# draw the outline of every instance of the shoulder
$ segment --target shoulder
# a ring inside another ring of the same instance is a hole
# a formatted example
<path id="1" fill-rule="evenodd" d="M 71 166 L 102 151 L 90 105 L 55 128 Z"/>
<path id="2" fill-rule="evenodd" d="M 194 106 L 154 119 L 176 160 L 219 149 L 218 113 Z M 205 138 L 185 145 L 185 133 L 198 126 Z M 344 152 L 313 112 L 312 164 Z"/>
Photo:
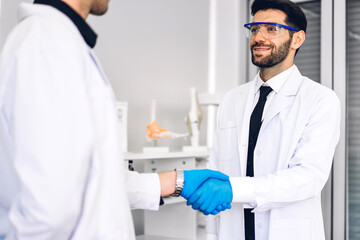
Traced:
<path id="1" fill-rule="evenodd" d="M 220 104 L 218 111 L 218 120 L 221 121 L 224 119 L 228 119 L 226 121 L 230 119 L 234 119 L 235 115 L 236 112 L 242 109 L 244 109 L 247 102 L 248 97 L 253 85 L 253 81 L 244 84 L 236 87 L 227 92 L 224 96 Z"/>
<path id="2" fill-rule="evenodd" d="M 43 86 L 47 84 L 61 85 L 67 85 L 73 82 L 74 78 L 82 79 L 86 73 L 83 71 L 86 63 L 87 51 L 86 45 L 79 40 L 77 35 L 76 28 L 72 30 L 72 26 L 66 22 L 67 18 L 47 15 L 35 14 L 27 17 L 20 21 L 11 32 L 5 42 L 1 56 L 0 64 L 1 74 L 1 85 L 6 86 L 11 81 L 15 81 L 26 86 L 31 78 L 31 84 L 38 86 Z M 14 73 L 22 73 L 15 76 Z"/>
<path id="3" fill-rule="evenodd" d="M 81 46 L 77 40 L 79 33 L 77 33 L 74 25 L 73 27 L 67 23 L 67 19 L 62 19 L 58 17 L 53 17 L 45 15 L 32 15 L 25 18 L 17 24 L 15 28 L 10 33 L 4 45 L 4 54 L 10 54 L 14 56 L 21 54 L 49 53 L 56 53 L 60 54 L 71 53 L 74 55 L 81 49 Z"/>
<path id="4" fill-rule="evenodd" d="M 246 99 L 248 95 L 252 85 L 253 85 L 253 81 L 251 81 L 244 84 L 238 86 L 228 91 L 224 96 L 222 100 L 221 105 L 223 105 L 229 102 L 229 101 L 231 102 L 243 99 Z"/>
<path id="5" fill-rule="evenodd" d="M 312 101 L 321 102 L 327 101 L 334 102 L 339 102 L 339 99 L 335 92 L 331 89 L 314 81 L 307 77 L 303 76 L 303 80 L 301 85 L 299 89 L 299 95 L 314 100 Z"/>
<path id="6" fill-rule="evenodd" d="M 306 116 L 306 113 L 311 114 L 308 116 L 312 116 L 312 119 L 316 119 L 316 115 L 319 118 L 326 116 L 326 118 L 338 118 L 340 114 L 341 110 L 340 100 L 336 94 L 333 90 L 310 79 L 306 77 L 303 77 L 302 82 L 298 90 L 296 98 L 296 103 L 298 103 L 298 106 L 302 106 L 303 112 Z"/>
<path id="7" fill-rule="evenodd" d="M 19 67 L 27 65 L 30 63 L 43 66 L 44 68 L 47 66 L 67 66 L 76 64 L 78 66 L 82 64 L 82 59 L 87 56 L 88 49 L 76 27 L 66 16 L 56 16 L 35 14 L 26 17 L 21 20 L 9 34 L 5 42 L 1 56 L 1 65 L 7 65 L 8 67 L 14 63 Z"/>

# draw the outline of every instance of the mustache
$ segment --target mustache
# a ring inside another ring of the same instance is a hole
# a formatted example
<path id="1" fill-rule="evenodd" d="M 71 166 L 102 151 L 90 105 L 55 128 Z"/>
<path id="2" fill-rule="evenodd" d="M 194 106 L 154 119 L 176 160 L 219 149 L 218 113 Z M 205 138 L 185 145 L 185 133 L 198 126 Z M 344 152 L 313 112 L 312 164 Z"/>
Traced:
<path id="1" fill-rule="evenodd" d="M 273 45 L 269 44 L 258 43 L 254 43 L 251 47 L 251 51 L 252 50 L 256 47 L 267 47 L 272 49 L 275 47 Z"/>

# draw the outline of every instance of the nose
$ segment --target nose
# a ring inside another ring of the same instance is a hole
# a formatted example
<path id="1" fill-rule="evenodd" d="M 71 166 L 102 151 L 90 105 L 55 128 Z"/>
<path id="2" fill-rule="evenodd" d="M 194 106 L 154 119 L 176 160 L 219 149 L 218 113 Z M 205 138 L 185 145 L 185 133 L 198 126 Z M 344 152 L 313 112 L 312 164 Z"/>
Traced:
<path id="1" fill-rule="evenodd" d="M 259 29 L 256 33 L 254 37 L 254 40 L 257 42 L 265 41 L 265 38 L 264 37 L 261 29 Z"/>

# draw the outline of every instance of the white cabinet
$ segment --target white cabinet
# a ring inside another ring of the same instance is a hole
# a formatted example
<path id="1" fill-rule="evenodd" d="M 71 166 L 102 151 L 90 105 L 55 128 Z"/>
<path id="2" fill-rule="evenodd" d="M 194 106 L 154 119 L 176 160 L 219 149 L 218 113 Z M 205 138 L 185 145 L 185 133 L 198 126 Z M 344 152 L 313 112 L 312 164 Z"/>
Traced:
<path id="1" fill-rule="evenodd" d="M 195 240 L 197 236 L 197 219 L 196 221 L 197 212 L 187 205 L 185 199 L 181 197 L 175 198 L 169 197 L 164 199 L 165 204 L 160 207 L 159 211 L 155 211 L 145 210 L 144 217 L 144 236 L 138 236 L 136 240 L 173 239 L 180 239 Z M 189 169 L 195 169 L 197 166 L 197 160 L 208 159 L 208 152 L 193 153 L 187 152 L 170 152 L 166 153 L 125 153 L 124 156 L 125 160 L 141 161 L 143 163 L 144 171 L 142 172 L 159 172 L 171 170 L 177 168 L 186 170 Z"/>

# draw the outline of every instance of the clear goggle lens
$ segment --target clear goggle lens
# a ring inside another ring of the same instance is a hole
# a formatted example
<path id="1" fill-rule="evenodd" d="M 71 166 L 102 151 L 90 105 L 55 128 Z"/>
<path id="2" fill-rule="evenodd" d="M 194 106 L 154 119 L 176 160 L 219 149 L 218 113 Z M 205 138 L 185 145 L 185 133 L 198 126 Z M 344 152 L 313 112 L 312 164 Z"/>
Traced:
<path id="1" fill-rule="evenodd" d="M 284 28 L 281 27 L 276 25 L 262 24 L 256 24 L 246 27 L 246 34 L 247 38 L 252 39 L 250 38 L 255 38 L 258 32 L 259 31 L 260 31 L 265 39 L 272 39 L 277 38 L 283 36 L 284 32 L 285 32 Z"/>

